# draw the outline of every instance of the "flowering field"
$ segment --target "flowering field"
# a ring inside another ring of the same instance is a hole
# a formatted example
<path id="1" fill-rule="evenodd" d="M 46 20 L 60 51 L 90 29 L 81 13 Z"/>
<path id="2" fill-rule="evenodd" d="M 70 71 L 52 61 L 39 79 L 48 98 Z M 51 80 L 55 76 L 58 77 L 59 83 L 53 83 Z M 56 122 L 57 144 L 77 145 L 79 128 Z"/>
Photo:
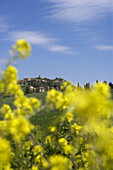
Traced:
<path id="1" fill-rule="evenodd" d="M 0 95 L 10 96 L 11 107 L 9 101 L 5 98 L 1 101 L 0 114 L 1 121 L 0 122 L 0 170 L 13 170 L 11 169 L 20 170 L 65 170 L 113 170 L 113 122 L 113 104 L 110 87 L 103 83 L 96 83 L 89 89 L 78 88 L 72 85 L 71 82 L 64 82 L 61 87 L 62 92 L 53 89 L 47 92 L 44 103 L 40 101 L 36 98 L 31 96 L 25 96 L 21 88 L 17 83 L 17 72 L 16 68 L 12 66 L 12 61 L 19 58 L 24 59 L 30 55 L 31 47 L 25 40 L 18 40 L 11 51 L 12 59 L 11 57 L 5 71 L 1 71 L 0 88 Z"/>
<path id="2" fill-rule="evenodd" d="M 42 109 L 41 109 L 29 118 L 32 124 L 36 126 L 38 126 L 38 128 L 40 128 L 42 134 L 47 134 L 48 130 L 48 127 L 53 124 L 55 124 L 57 120 L 56 118 L 58 118 L 57 113 L 57 111 L 55 109 L 48 112 L 48 109 L 44 108 Z M 46 98 L 46 93 L 33 93 L 25 95 L 28 97 L 34 97 L 40 100 L 40 102 L 44 105 L 46 101 L 44 100 L 46 100 L 45 96 Z M 11 97 L 4 97 L 3 93 L 0 97 L 0 108 L 4 103 L 10 105 L 12 108 L 13 106 L 13 104 L 14 98 L 10 96 Z"/>

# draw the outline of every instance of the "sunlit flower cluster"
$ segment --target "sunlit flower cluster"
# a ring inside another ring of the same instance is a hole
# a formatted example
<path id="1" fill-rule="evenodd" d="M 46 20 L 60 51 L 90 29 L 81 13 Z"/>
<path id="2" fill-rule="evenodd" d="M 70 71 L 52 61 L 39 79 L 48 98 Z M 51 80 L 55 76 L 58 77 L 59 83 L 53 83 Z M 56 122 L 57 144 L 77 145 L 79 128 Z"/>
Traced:
<path id="1" fill-rule="evenodd" d="M 63 138 L 60 138 L 58 141 L 65 154 L 72 154 L 74 150 L 74 147 L 70 144 L 68 144 L 67 140 Z"/>
<path id="2" fill-rule="evenodd" d="M 20 40 L 19 39 L 13 47 L 12 55 L 13 53 L 13 55 L 17 55 L 18 57 L 18 54 L 20 58 L 24 59 L 29 56 L 30 56 L 31 48 L 30 46 L 25 40 L 21 39 Z"/>
<path id="3" fill-rule="evenodd" d="M 72 165 L 70 160 L 66 157 L 62 155 L 55 155 L 54 157 L 54 155 L 50 157 L 50 161 L 52 165 L 52 166 L 51 170 L 62 170 L 60 169 L 65 170 L 71 169 Z"/>

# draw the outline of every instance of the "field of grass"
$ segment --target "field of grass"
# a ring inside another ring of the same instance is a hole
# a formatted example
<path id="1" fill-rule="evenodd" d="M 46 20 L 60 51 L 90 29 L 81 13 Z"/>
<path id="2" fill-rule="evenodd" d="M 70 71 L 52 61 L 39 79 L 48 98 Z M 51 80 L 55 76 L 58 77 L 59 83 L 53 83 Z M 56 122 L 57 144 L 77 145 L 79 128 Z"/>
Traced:
<path id="1" fill-rule="evenodd" d="M 42 134 L 46 134 L 48 131 L 48 126 L 56 124 L 57 120 L 58 122 L 58 116 L 59 118 L 57 110 L 53 110 L 48 112 L 48 110 L 44 108 L 45 109 L 42 109 L 37 113 L 33 116 L 31 117 L 30 118 L 31 123 L 35 125 L 40 127 L 40 130 L 44 133 Z M 45 103 L 45 101 L 46 93 L 33 93 L 25 95 L 28 97 L 34 97 L 40 100 L 41 104 L 44 105 Z M 12 108 L 13 106 L 13 97 L 7 97 L 9 96 L 5 97 L 4 95 L 1 95 L 0 98 L 0 107 L 4 104 L 9 104 Z"/>
<path id="2" fill-rule="evenodd" d="M 0 108 L 3 104 L 7 104 L 11 106 L 12 107 L 13 107 L 12 103 L 13 105 L 13 97 L 5 96 L 2 94 L 0 94 Z"/>
<path id="3" fill-rule="evenodd" d="M 49 111 L 45 108 L 43 109 L 40 110 L 40 111 L 30 118 L 30 120 L 32 124 L 40 126 L 40 128 L 44 135 L 45 134 L 48 132 L 48 126 L 56 124 L 58 120 L 58 114 L 57 110 L 53 110 L 48 112 Z M 34 93 L 26 95 L 29 97 L 34 97 L 38 98 L 41 102 L 42 106 L 43 104 L 44 106 L 45 102 L 46 93 Z"/>

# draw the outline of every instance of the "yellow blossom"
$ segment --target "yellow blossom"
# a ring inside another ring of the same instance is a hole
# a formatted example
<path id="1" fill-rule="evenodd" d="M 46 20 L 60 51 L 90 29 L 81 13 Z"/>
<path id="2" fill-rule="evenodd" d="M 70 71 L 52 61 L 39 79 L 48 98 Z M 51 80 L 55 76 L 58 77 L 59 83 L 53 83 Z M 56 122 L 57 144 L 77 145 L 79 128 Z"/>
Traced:
<path id="1" fill-rule="evenodd" d="M 18 97 L 14 102 L 14 104 L 17 108 L 17 113 L 20 115 L 24 115 L 33 113 L 34 109 L 38 109 L 40 105 L 40 101 L 39 103 L 38 99 L 34 99 L 33 97 L 29 98 L 25 97 L 27 96 L 22 95 Z"/>
<path id="2" fill-rule="evenodd" d="M 75 123 L 71 126 L 73 132 L 77 132 L 75 133 L 79 134 L 83 127 L 78 125 Z"/>
<path id="3" fill-rule="evenodd" d="M 43 157 L 42 156 L 41 162 L 43 167 L 45 168 L 49 168 L 49 162 Z"/>
<path id="4" fill-rule="evenodd" d="M 50 135 L 48 135 L 45 140 L 45 143 L 48 144 L 48 143 L 51 144 L 52 140 L 52 136 Z"/>
<path id="5" fill-rule="evenodd" d="M 18 53 L 19 57 L 23 59 L 24 59 L 29 56 L 30 56 L 31 51 L 31 47 L 30 46 L 25 40 L 21 39 L 16 42 L 16 43 L 13 47 L 14 52 L 17 53 Z"/>
<path id="6" fill-rule="evenodd" d="M 35 163 L 39 163 L 40 165 L 41 161 L 41 155 L 37 155 L 35 158 Z"/>
<path id="7" fill-rule="evenodd" d="M 10 94 L 16 96 L 14 97 L 22 96 L 24 94 L 20 87 L 20 85 L 16 84 L 14 84 L 10 83 L 7 87 L 6 94 Z"/>
<path id="8" fill-rule="evenodd" d="M 56 130 L 56 126 L 51 126 L 49 127 L 50 131 L 51 132 L 55 132 Z"/>
<path id="9" fill-rule="evenodd" d="M 31 141 L 28 141 L 24 143 L 22 147 L 22 149 L 26 151 L 29 150 L 30 150 L 30 149 L 33 144 Z"/>
<path id="10" fill-rule="evenodd" d="M 2 104 L 4 105 L 0 108 L 0 114 L 1 112 L 4 116 L 6 113 L 11 113 L 12 111 L 10 106 L 6 104 Z"/>
<path id="11" fill-rule="evenodd" d="M 33 165 L 32 168 L 32 170 L 39 170 L 37 166 L 35 165 Z"/>
<path id="12" fill-rule="evenodd" d="M 11 150 L 10 143 L 6 140 L 0 137 L 0 168 L 2 169 L 3 166 L 9 164 L 10 158 L 10 154 Z"/>
<path id="13" fill-rule="evenodd" d="M 33 149 L 34 155 L 41 154 L 43 154 L 44 150 L 43 149 L 40 145 L 36 145 Z"/>
<path id="14" fill-rule="evenodd" d="M 40 105 L 40 104 L 39 100 L 33 97 L 31 97 L 30 99 L 29 97 L 29 102 L 32 108 L 33 107 L 34 109 L 38 109 Z"/>
<path id="15" fill-rule="evenodd" d="M 23 117 L 18 117 L 20 118 L 15 118 L 10 121 L 9 124 L 9 131 L 10 133 L 13 137 L 15 141 L 20 142 L 23 138 L 24 140 L 25 136 L 29 134 L 34 127 L 28 120 Z"/>
<path id="16" fill-rule="evenodd" d="M 63 138 L 60 138 L 58 141 L 61 147 L 63 147 L 67 145 L 67 140 Z"/>
<path id="17" fill-rule="evenodd" d="M 9 85 L 10 83 L 13 84 L 11 83 L 16 84 L 17 82 L 17 72 L 16 68 L 10 65 L 5 69 L 7 70 L 3 73 L 2 78 L 3 84 L 4 82 L 6 86 L 6 84 Z"/>
<path id="18" fill-rule="evenodd" d="M 63 147 L 63 149 L 65 154 L 72 154 L 74 150 L 74 149 L 73 145 L 69 144 Z"/>
<path id="19" fill-rule="evenodd" d="M 0 80 L 0 93 L 4 93 L 4 89 L 5 87 L 4 83 Z"/>
<path id="20" fill-rule="evenodd" d="M 50 162 L 52 165 L 52 166 L 51 170 L 69 170 L 67 169 L 72 168 L 71 165 L 71 161 L 66 157 L 62 155 L 53 155 L 51 156 L 50 157 Z"/>
<path id="21" fill-rule="evenodd" d="M 67 115 L 64 116 L 64 120 L 65 119 L 70 123 L 72 120 L 73 122 L 73 117 L 74 117 L 72 113 L 69 112 L 65 114 Z"/>

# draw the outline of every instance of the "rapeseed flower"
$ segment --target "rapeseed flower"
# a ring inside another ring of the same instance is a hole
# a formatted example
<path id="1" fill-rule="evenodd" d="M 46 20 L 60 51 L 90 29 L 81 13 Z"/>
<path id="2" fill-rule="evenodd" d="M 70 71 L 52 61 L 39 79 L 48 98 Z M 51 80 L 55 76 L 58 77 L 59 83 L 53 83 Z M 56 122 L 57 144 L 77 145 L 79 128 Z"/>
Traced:
<path id="1" fill-rule="evenodd" d="M 68 170 L 70 168 L 71 169 L 72 168 L 72 164 L 70 160 L 71 159 L 69 159 L 66 157 L 62 155 L 54 155 L 50 156 L 50 162 L 52 166 L 51 170 L 62 170 L 60 169 L 64 170 Z"/>
<path id="2" fill-rule="evenodd" d="M 32 170 L 39 170 L 39 168 L 35 165 L 33 165 L 32 168 Z"/>
<path id="3" fill-rule="evenodd" d="M 11 149 L 10 143 L 6 140 L 0 137 L 0 169 L 3 169 L 3 167 L 8 165 L 10 161 L 10 157 Z"/>
<path id="4" fill-rule="evenodd" d="M 20 39 L 20 41 L 19 39 L 13 47 L 13 52 L 14 54 L 19 56 L 20 58 L 24 59 L 29 56 L 30 56 L 31 51 L 31 47 L 30 46 L 24 39 Z"/>
<path id="5" fill-rule="evenodd" d="M 75 123 L 72 125 L 71 124 L 72 132 L 78 134 L 79 134 L 83 128 L 83 126 L 80 126 Z"/>
<path id="6" fill-rule="evenodd" d="M 11 120 L 10 119 L 9 126 L 9 132 L 12 136 L 15 141 L 19 142 L 24 139 L 26 135 L 27 135 L 32 131 L 30 130 L 34 129 L 34 126 L 31 124 L 30 124 L 29 120 L 28 120 L 23 117 L 18 117 L 20 118 L 15 118 Z"/>
<path id="7" fill-rule="evenodd" d="M 63 147 L 64 152 L 66 155 L 71 154 L 73 153 L 74 149 L 73 145 L 69 144 Z"/>
<path id="8" fill-rule="evenodd" d="M 66 139 L 62 138 L 61 137 L 58 141 L 60 146 L 62 147 L 66 146 L 68 142 L 67 141 Z"/>
<path id="9" fill-rule="evenodd" d="M 47 144 L 51 144 L 54 139 L 51 135 L 48 135 L 45 140 L 46 145 Z"/>
<path id="10" fill-rule="evenodd" d="M 50 126 L 49 128 L 50 132 L 55 132 L 56 130 L 56 126 Z"/>
<path id="11" fill-rule="evenodd" d="M 43 155 L 44 151 L 44 150 L 40 145 L 36 145 L 33 149 L 34 155 L 41 154 L 39 155 Z"/>
<path id="12" fill-rule="evenodd" d="M 74 116 L 71 112 L 67 112 L 64 117 L 64 121 L 66 119 L 69 123 L 73 121 Z"/>

